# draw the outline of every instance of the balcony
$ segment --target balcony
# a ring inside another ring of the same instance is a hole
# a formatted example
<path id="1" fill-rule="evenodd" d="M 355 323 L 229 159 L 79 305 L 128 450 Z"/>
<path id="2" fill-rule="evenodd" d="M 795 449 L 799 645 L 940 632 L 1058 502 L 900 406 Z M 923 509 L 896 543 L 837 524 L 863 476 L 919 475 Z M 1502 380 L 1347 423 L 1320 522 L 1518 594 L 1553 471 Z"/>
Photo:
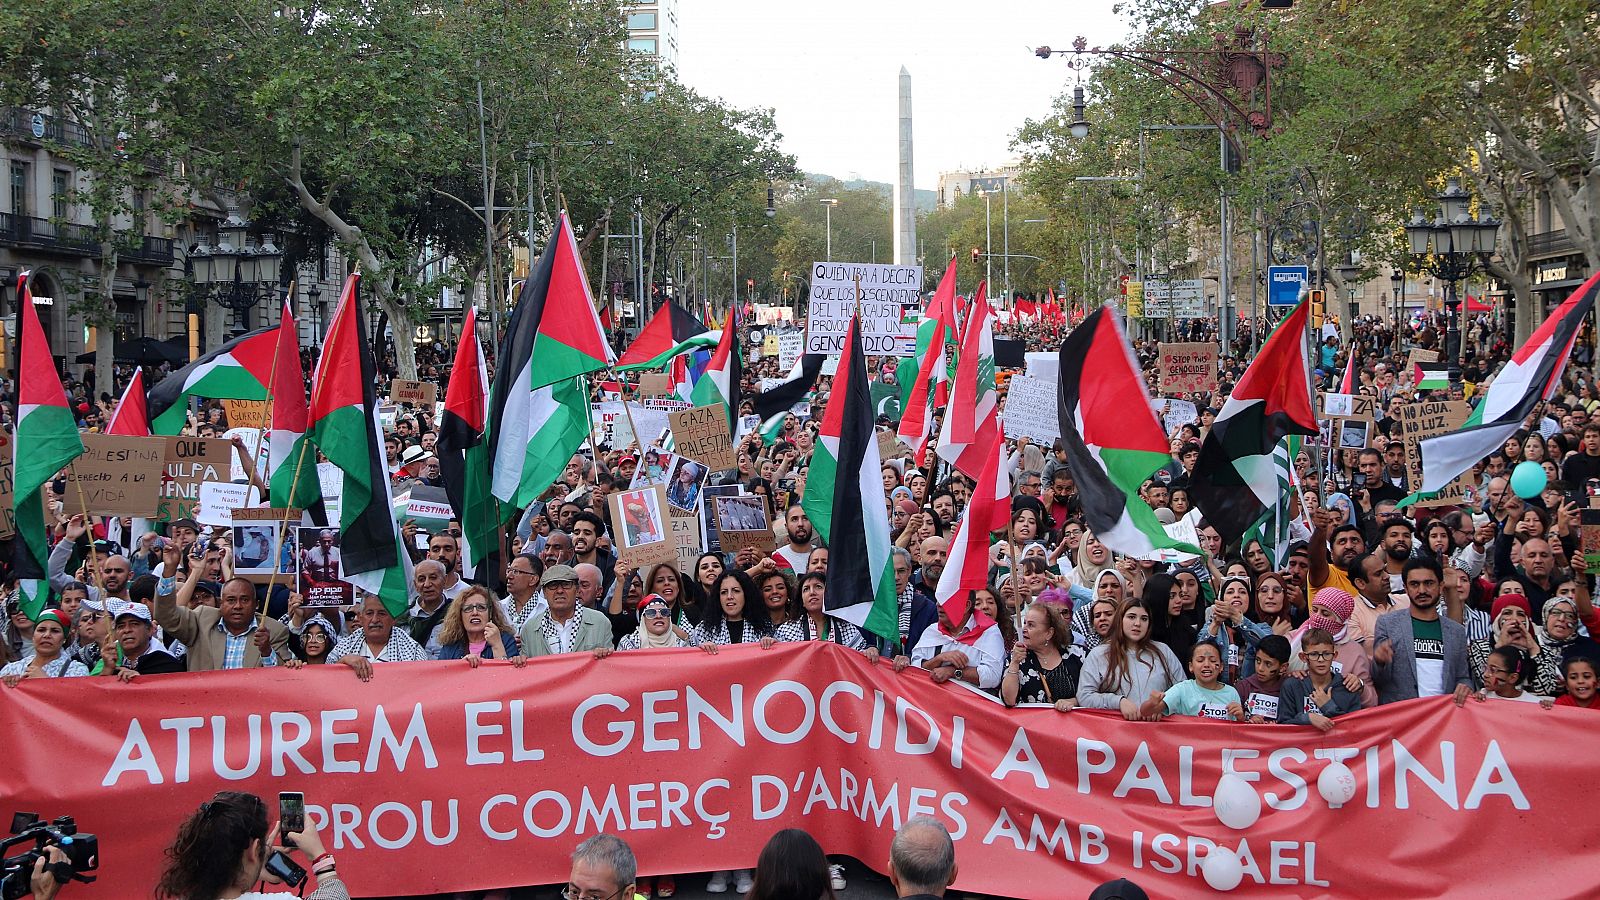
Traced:
<path id="1" fill-rule="evenodd" d="M 144 235 L 137 246 L 125 246 L 120 252 L 119 256 L 121 260 L 134 264 L 168 267 L 175 263 L 174 239 Z"/>
<path id="2" fill-rule="evenodd" d="M 78 123 L 19 107 L 0 107 L 0 136 L 36 142 L 46 141 L 88 148 L 94 144 L 88 132 Z"/>
<path id="3" fill-rule="evenodd" d="M 91 227 L 72 224 L 57 224 L 47 219 L 18 216 L 10 213 L 0 213 L 0 244 L 6 244 L 81 255 L 93 255 L 99 252 L 99 242 Z"/>
<path id="4" fill-rule="evenodd" d="M 1576 247 L 1574 241 L 1565 229 L 1561 229 L 1530 235 L 1528 239 L 1528 255 L 1535 257 L 1552 255 L 1573 251 Z"/>

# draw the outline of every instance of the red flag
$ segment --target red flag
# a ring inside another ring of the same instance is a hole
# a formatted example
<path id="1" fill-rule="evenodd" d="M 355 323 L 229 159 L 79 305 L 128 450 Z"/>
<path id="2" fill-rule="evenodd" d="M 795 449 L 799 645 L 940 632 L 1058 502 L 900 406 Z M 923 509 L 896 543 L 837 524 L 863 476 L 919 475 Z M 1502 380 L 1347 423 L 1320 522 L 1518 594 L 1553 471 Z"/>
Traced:
<path id="1" fill-rule="evenodd" d="M 936 588 L 936 596 L 950 621 L 959 629 L 965 620 L 967 603 L 972 591 L 988 586 L 990 532 L 1004 528 L 1009 520 L 1011 509 L 1010 485 L 1006 467 L 1002 465 L 1004 443 L 999 431 L 988 435 L 985 456 L 971 500 L 950 541 L 948 560 Z M 957 641 L 971 645 L 994 622 L 980 612 L 974 612 L 971 631 L 953 636 Z"/>
<path id="2" fill-rule="evenodd" d="M 146 406 L 144 384 L 141 370 L 136 368 L 117 406 L 104 433 L 131 436 L 151 436 Z"/>

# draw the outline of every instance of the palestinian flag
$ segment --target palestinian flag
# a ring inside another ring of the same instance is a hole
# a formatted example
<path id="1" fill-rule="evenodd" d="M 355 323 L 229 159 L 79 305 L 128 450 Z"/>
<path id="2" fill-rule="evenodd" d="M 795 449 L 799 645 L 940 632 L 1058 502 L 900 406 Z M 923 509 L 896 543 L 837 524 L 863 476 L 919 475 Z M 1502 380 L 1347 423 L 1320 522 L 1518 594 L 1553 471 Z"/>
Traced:
<path id="1" fill-rule="evenodd" d="M 753 413 L 764 421 L 775 416 L 781 419 L 795 404 L 806 400 L 813 391 L 826 359 L 824 354 L 803 354 L 782 382 L 752 396 Z"/>
<path id="2" fill-rule="evenodd" d="M 300 358 L 297 324 L 292 310 L 286 301 L 276 333 L 275 345 L 276 361 L 271 370 L 272 387 L 268 439 L 267 477 L 270 505 L 277 508 L 306 509 L 321 501 L 321 489 L 316 467 L 318 455 L 310 448 L 307 437 L 309 410 L 305 388 L 306 382 Z"/>
<path id="3" fill-rule="evenodd" d="M 1354 394 L 1358 386 L 1356 372 L 1357 351 L 1353 345 L 1347 352 L 1347 363 L 1338 393 Z"/>
<path id="4" fill-rule="evenodd" d="M 743 377 L 740 351 L 738 345 L 735 312 L 730 311 L 712 357 L 703 374 L 694 382 L 690 395 L 690 401 L 695 407 L 722 404 L 727 411 L 730 433 L 736 431 L 740 404 L 739 394 Z"/>
<path id="5" fill-rule="evenodd" d="M 981 282 L 976 297 L 969 306 L 956 366 L 954 385 L 937 446 L 938 455 L 968 477 L 977 479 L 983 463 L 982 456 L 992 433 L 998 433 L 998 392 L 996 387 L 991 309 L 985 297 L 985 285 Z"/>
<path id="6" fill-rule="evenodd" d="M 1083 506 L 1086 527 L 1113 551 L 1143 558 L 1160 547 L 1199 555 L 1200 549 L 1171 539 L 1138 491 L 1154 472 L 1171 462 L 1170 446 L 1152 409 L 1136 358 L 1114 316 L 1101 306 L 1068 334 L 1059 351 L 1059 411 L 1060 439 Z"/>
<path id="7" fill-rule="evenodd" d="M 146 409 L 146 400 L 142 369 L 136 368 L 118 403 L 104 433 L 120 435 L 145 437 L 150 435 L 149 419 Z"/>
<path id="8" fill-rule="evenodd" d="M 1205 438 L 1191 480 L 1191 497 L 1209 523 L 1221 534 L 1225 544 L 1239 539 L 1277 500 L 1279 483 L 1273 469 L 1273 450 L 1287 434 L 1318 435 L 1318 428 L 1310 397 L 1306 341 L 1309 302 L 1303 299 L 1269 336 L 1237 384 Z"/>
<path id="9" fill-rule="evenodd" d="M 1446 389 L 1449 383 L 1448 376 L 1449 366 L 1448 362 L 1435 362 L 1417 361 L 1413 366 L 1413 382 L 1415 390 L 1439 390 Z"/>
<path id="10" fill-rule="evenodd" d="M 1000 435 L 995 433 L 985 454 L 985 461 L 971 499 L 950 540 L 948 560 L 935 589 L 936 598 L 951 621 L 958 626 L 967 619 L 967 603 L 972 591 L 988 587 L 990 533 L 1007 528 L 1011 511 L 1011 487 L 1004 459 L 1004 443 Z M 978 620 L 974 628 L 956 639 L 971 645 L 993 621 L 978 612 L 974 617 Z"/>
<path id="11" fill-rule="evenodd" d="M 902 412 L 897 436 L 913 449 L 917 466 L 926 465 L 926 455 L 932 434 L 932 413 L 948 403 L 947 343 L 953 336 L 954 303 L 957 266 L 956 256 L 952 257 L 916 333 L 916 359 L 920 361 L 916 373 L 903 381 Z"/>
<path id="12" fill-rule="evenodd" d="M 1596 273 L 1555 309 L 1496 375 L 1460 430 L 1419 442 L 1422 464 L 1421 492 L 1437 492 L 1505 442 L 1534 410 L 1541 400 L 1547 400 L 1560 387 L 1561 375 L 1582 324 L 1590 317 L 1600 288 L 1600 273 Z"/>
<path id="13" fill-rule="evenodd" d="M 449 501 L 461 524 L 463 537 L 462 574 L 466 577 L 474 577 L 475 570 L 499 550 L 499 528 L 504 519 L 491 490 L 492 481 L 487 444 L 483 438 L 487 415 L 487 371 L 476 329 L 476 309 L 468 308 L 446 393 L 444 410 L 436 445 L 444 487 Z"/>
<path id="14" fill-rule="evenodd" d="M 279 326 L 268 326 L 237 337 L 164 378 L 151 389 L 147 398 L 147 407 L 152 433 L 158 435 L 178 435 L 186 424 L 190 397 L 245 400 L 268 400 L 273 360 L 278 348 Z"/>
<path id="15" fill-rule="evenodd" d="M 707 334 L 709 329 L 691 313 L 674 302 L 670 301 L 662 305 L 618 360 L 615 369 L 620 372 L 644 369 L 660 369 L 679 354 L 695 347 L 714 347 L 717 339 L 694 341 L 697 337 Z"/>
<path id="16" fill-rule="evenodd" d="M 51 592 L 46 567 L 50 551 L 42 487 L 85 450 L 75 419 L 59 376 L 24 273 L 18 279 L 17 343 L 16 360 L 17 381 L 16 420 L 13 433 L 13 511 L 17 539 L 13 544 L 13 573 L 17 580 L 18 604 L 30 620 L 37 621 Z"/>
<path id="17" fill-rule="evenodd" d="M 853 317 L 809 470 L 802 505 L 813 526 L 830 549 L 826 577 L 829 585 L 827 611 L 891 642 L 899 637 L 898 599 L 892 569 L 890 527 L 883 496 L 881 469 L 857 316 Z"/>
<path id="18" fill-rule="evenodd" d="M 340 547 L 344 579 L 367 593 L 379 595 L 392 615 L 399 617 L 407 612 L 409 595 L 408 556 L 402 547 L 395 520 L 383 444 L 376 413 L 376 369 L 359 302 L 359 274 L 351 274 L 348 279 L 327 333 L 313 380 L 307 437 L 337 470 L 342 482 L 340 493 Z"/>
<path id="19" fill-rule="evenodd" d="M 612 351 L 600 329 L 568 220 L 563 212 L 558 227 L 524 286 L 506 328 L 491 386 L 485 435 L 490 451 L 493 495 L 504 504 L 503 513 L 528 505 L 553 482 L 590 431 L 588 400 L 580 376 L 605 368 L 613 361 Z"/>

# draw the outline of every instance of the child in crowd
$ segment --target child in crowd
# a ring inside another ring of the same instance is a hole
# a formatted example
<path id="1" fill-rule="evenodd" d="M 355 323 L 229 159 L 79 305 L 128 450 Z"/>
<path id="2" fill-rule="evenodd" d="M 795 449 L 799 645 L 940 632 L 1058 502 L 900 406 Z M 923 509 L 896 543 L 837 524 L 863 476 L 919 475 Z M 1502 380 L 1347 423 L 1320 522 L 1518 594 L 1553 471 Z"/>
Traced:
<path id="1" fill-rule="evenodd" d="M 1540 702 L 1547 709 L 1555 705 L 1588 709 L 1600 709 L 1600 678 L 1597 678 L 1597 664 L 1594 658 L 1587 656 L 1572 656 L 1562 661 L 1562 672 L 1566 688 L 1566 693 L 1554 699 L 1545 698 Z"/>
<path id="2" fill-rule="evenodd" d="M 1257 724 L 1276 722 L 1281 688 L 1291 653 L 1288 637 L 1273 634 L 1263 638 L 1256 644 L 1253 674 L 1239 680 L 1234 686 L 1240 697 L 1249 722 Z"/>
<path id="3" fill-rule="evenodd" d="M 1170 715 L 1189 715 L 1228 721 L 1245 721 L 1245 716 L 1238 691 L 1234 687 L 1221 682 L 1224 665 L 1221 652 L 1217 645 L 1209 643 L 1196 643 L 1189 650 L 1189 669 L 1194 677 L 1174 685 L 1165 692 L 1153 691 L 1141 706 L 1140 713 L 1145 717 L 1161 714 Z"/>
<path id="4" fill-rule="evenodd" d="M 1300 656 L 1306 665 L 1308 677 L 1286 679 L 1281 688 L 1277 717 L 1279 724 L 1311 724 L 1326 733 L 1334 727 L 1333 718 L 1361 708 L 1361 695 L 1351 689 L 1332 671 L 1336 653 L 1334 636 L 1324 628 L 1312 628 L 1302 636 Z"/>
<path id="5" fill-rule="evenodd" d="M 1527 702 L 1539 702 L 1541 698 L 1537 695 L 1523 690 L 1518 686 L 1521 670 L 1527 658 L 1518 647 L 1506 645 L 1492 649 L 1484 663 L 1483 686 L 1475 695 L 1478 700 L 1498 699 Z"/>

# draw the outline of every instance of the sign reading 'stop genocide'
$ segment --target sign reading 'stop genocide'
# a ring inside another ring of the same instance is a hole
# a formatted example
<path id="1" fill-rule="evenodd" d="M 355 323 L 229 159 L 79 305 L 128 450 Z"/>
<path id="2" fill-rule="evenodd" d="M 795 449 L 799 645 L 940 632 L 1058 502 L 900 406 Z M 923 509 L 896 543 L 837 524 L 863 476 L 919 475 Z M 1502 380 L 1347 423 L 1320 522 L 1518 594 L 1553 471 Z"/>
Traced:
<path id="1" fill-rule="evenodd" d="M 913 354 L 915 345 L 915 324 L 919 315 L 923 273 L 921 266 L 827 262 L 813 264 L 809 300 L 805 352 L 835 355 L 841 354 L 852 316 L 859 304 L 863 348 L 866 355 L 909 357 Z"/>

